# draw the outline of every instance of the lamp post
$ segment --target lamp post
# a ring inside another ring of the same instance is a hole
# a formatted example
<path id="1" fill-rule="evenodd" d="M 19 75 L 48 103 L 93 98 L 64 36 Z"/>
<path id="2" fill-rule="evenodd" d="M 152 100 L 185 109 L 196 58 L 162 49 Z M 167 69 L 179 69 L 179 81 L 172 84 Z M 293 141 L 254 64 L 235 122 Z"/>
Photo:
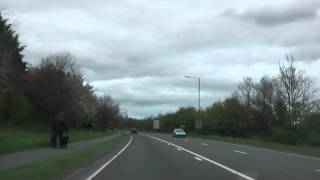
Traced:
<path id="1" fill-rule="evenodd" d="M 184 77 L 187 78 L 193 79 L 197 79 L 198 81 L 198 112 L 199 114 L 201 109 L 200 100 L 200 81 L 201 83 L 200 77 L 197 77 L 185 75 Z M 196 128 L 202 128 L 202 122 L 199 118 L 197 121 L 196 119 Z"/>

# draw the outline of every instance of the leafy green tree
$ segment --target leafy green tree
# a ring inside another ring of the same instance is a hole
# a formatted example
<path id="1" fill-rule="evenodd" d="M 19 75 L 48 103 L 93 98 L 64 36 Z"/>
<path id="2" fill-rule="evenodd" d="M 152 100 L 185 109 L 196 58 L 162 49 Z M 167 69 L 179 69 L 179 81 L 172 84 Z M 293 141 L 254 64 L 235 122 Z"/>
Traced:
<path id="1" fill-rule="evenodd" d="M 24 97 L 24 88 L 25 86 L 24 81 L 26 70 L 26 63 L 22 61 L 23 56 L 22 52 L 25 47 L 20 45 L 18 34 L 13 30 L 11 24 L 0 14 L 0 119 L 1 123 L 19 123 L 28 119 L 32 119 L 32 107 L 28 99 Z"/>
<path id="2" fill-rule="evenodd" d="M 23 56 L 22 53 L 24 46 L 21 46 L 18 34 L 12 29 L 12 25 L 8 23 L 8 19 L 3 18 L 0 12 L 0 88 L 13 88 L 20 91 L 23 87 L 23 79 L 26 72 L 26 63 L 22 61 Z"/>

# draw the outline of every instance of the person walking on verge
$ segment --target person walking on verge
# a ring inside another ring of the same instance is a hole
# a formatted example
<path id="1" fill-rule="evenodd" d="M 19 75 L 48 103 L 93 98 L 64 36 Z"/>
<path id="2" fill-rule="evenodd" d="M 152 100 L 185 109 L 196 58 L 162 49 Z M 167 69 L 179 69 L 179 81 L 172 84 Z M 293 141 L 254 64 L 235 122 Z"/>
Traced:
<path id="1" fill-rule="evenodd" d="M 64 136 L 64 132 L 69 130 L 65 119 L 64 116 L 63 112 L 61 112 L 61 114 L 60 112 L 52 123 L 52 127 L 53 135 L 51 139 L 51 143 L 53 147 L 57 147 L 57 141 L 59 141 L 60 148 L 61 147 L 67 147 L 67 145 L 69 138 L 68 136 Z"/>

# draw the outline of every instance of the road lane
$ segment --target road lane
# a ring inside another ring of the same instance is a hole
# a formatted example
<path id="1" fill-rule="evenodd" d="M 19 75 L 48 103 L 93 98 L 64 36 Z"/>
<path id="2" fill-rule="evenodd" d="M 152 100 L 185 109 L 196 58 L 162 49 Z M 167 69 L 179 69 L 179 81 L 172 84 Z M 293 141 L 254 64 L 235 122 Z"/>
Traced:
<path id="1" fill-rule="evenodd" d="M 107 179 L 118 180 L 128 179 L 151 180 L 171 180 L 175 179 L 192 180 L 198 179 L 205 180 L 243 179 L 219 167 L 213 165 L 205 161 L 197 159 L 192 155 L 181 150 L 180 151 L 172 145 L 141 135 L 134 135 L 131 145 L 119 156 L 115 159 L 98 174 L 92 179 L 97 180 Z"/>
<path id="2" fill-rule="evenodd" d="M 306 180 L 304 179 L 316 180 L 320 180 L 320 173 L 314 170 L 320 168 L 320 160 L 316 158 L 309 158 L 292 155 L 253 147 L 222 142 L 197 138 L 174 138 L 170 135 L 166 134 L 152 133 L 148 133 L 148 134 L 173 143 L 198 153 L 216 161 L 256 179 L 267 179 L 276 180 L 280 179 L 287 180 Z M 246 155 L 234 152 L 234 150 L 247 153 Z M 202 143 L 209 144 L 203 147 Z"/>

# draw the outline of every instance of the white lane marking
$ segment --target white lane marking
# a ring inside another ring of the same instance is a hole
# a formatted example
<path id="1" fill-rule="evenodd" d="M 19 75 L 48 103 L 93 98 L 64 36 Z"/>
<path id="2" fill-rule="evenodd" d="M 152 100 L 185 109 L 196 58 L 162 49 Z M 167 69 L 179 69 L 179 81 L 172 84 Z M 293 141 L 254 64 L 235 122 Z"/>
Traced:
<path id="1" fill-rule="evenodd" d="M 176 149 L 179 151 L 181 151 L 181 149 L 179 148 Z"/>
<path id="2" fill-rule="evenodd" d="M 234 150 L 234 152 L 242 154 L 247 155 L 248 153 L 236 150 Z"/>
<path id="3" fill-rule="evenodd" d="M 87 178 L 85 179 L 87 180 L 91 180 L 98 174 L 107 166 L 122 153 L 131 143 L 133 138 L 131 137 L 133 136 L 130 136 L 130 140 L 129 141 L 116 155 L 104 164 L 91 175 Z"/>
<path id="4" fill-rule="evenodd" d="M 207 144 L 202 142 L 201 144 L 205 146 L 209 145 Z"/>
<path id="5" fill-rule="evenodd" d="M 195 156 L 194 158 L 199 161 L 204 161 L 200 158 Z"/>
<path id="6" fill-rule="evenodd" d="M 320 168 L 319 170 L 315 170 L 315 171 L 320 172 Z"/>
<path id="7" fill-rule="evenodd" d="M 216 142 L 224 144 L 233 145 L 239 147 L 250 149 L 258 150 L 268 152 L 276 153 L 284 155 L 292 156 L 302 158 L 314 160 L 320 161 L 320 158 L 303 155 L 300 155 L 292 153 L 283 152 L 275 150 L 267 149 L 256 147 L 251 146 L 247 145 L 238 144 L 226 142 L 220 141 L 214 141 Z"/>
<path id="8" fill-rule="evenodd" d="M 197 157 L 202 159 L 203 160 L 208 161 L 208 162 L 213 164 L 226 170 L 247 180 L 255 180 L 255 179 L 244 174 L 230 168 L 222 164 L 205 157 L 201 155 L 186 149 L 180 146 L 174 144 L 170 142 L 163 140 L 164 142 L 169 143 L 173 146 L 176 146 L 174 147 L 179 148 L 186 152 L 187 152 Z M 149 137 L 155 139 L 155 140 L 160 139 L 160 138 L 146 134 L 144 134 L 144 135 Z"/>
<path id="9" fill-rule="evenodd" d="M 316 160 L 320 161 L 320 158 L 317 158 L 309 156 L 300 155 L 291 153 L 287 153 L 273 150 L 263 149 L 262 150 L 266 151 L 270 151 L 271 152 L 285 155 L 298 157 L 308 159 Z"/>

